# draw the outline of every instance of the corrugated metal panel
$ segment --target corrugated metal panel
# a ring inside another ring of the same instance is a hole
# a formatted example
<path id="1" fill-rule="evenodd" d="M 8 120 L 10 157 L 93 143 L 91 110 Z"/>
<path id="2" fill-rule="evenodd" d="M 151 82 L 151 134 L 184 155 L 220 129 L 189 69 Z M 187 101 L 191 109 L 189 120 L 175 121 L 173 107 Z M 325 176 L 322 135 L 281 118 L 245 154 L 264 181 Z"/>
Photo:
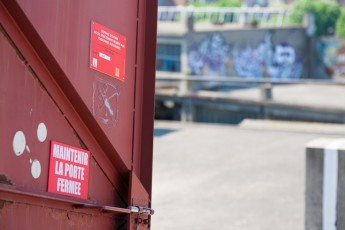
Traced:
<path id="1" fill-rule="evenodd" d="M 157 1 L 94 1 L 38 1 L 21 0 L 17 1 L 1 1 L 0 10 L 1 31 L 0 36 L 0 70 L 2 74 L 0 81 L 0 106 L 1 110 L 0 129 L 0 229 L 16 229 L 30 227 L 60 229 L 95 229 L 134 228 L 128 222 L 129 218 L 121 214 L 112 214 L 100 212 L 101 208 L 75 209 L 74 204 L 91 204 L 98 207 L 109 206 L 125 208 L 129 205 L 143 205 L 150 207 L 152 168 L 153 107 L 154 95 L 156 20 Z M 90 151 L 89 187 L 86 200 L 47 192 L 51 140 Z M 119 34 L 126 37 L 125 62 L 126 75 L 123 81 L 91 69 L 89 65 L 92 20 Z M 141 224 L 141 229 L 148 229 L 149 223 Z M 18 215 L 25 219 L 21 222 L 17 221 Z"/>

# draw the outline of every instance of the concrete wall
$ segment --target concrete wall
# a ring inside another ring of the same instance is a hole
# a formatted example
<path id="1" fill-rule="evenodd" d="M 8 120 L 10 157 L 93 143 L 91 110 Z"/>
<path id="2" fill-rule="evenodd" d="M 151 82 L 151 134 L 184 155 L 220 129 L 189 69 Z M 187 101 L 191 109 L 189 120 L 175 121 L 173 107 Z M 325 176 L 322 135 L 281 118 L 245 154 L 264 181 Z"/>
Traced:
<path id="1" fill-rule="evenodd" d="M 246 78 L 262 78 L 267 76 L 273 79 L 296 79 L 308 77 L 308 70 L 309 66 L 308 59 L 308 55 L 307 37 L 304 29 L 300 28 L 270 29 L 257 29 L 250 28 L 246 29 L 235 29 L 224 31 L 200 32 L 190 32 L 186 35 L 187 43 L 187 51 L 188 73 L 193 75 L 238 76 Z"/>
<path id="2" fill-rule="evenodd" d="M 316 48 L 317 56 L 320 58 L 315 59 L 316 65 L 320 65 L 323 67 L 319 71 L 331 77 L 336 78 L 341 78 L 345 77 L 345 40 L 336 38 L 322 38 L 317 40 Z"/>
<path id="3" fill-rule="evenodd" d="M 191 75 L 232 76 L 248 78 L 262 78 L 266 76 L 275 79 L 298 79 L 302 78 L 321 79 L 328 79 L 332 78 L 337 79 L 345 77 L 345 40 L 339 39 L 334 37 L 326 38 L 307 37 L 305 28 L 277 27 L 268 28 L 264 27 L 239 26 L 223 24 L 219 25 L 208 23 L 196 23 L 187 24 L 188 20 L 184 19 L 182 23 L 168 22 L 158 23 L 158 44 L 170 43 L 181 44 L 182 48 L 181 61 L 182 73 Z"/>

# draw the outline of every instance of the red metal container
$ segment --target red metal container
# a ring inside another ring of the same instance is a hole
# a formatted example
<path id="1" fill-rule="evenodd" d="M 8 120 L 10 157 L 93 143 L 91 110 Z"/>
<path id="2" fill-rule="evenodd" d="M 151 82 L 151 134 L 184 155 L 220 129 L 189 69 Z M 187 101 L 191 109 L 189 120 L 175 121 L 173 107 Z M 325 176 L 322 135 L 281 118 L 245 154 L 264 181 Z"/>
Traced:
<path id="1" fill-rule="evenodd" d="M 0 0 L 0 171 L 0 229 L 150 229 L 151 201 L 154 92 L 157 0 L 105 0 L 101 1 L 89 0 L 58 0 L 54 1 L 38 0 Z"/>

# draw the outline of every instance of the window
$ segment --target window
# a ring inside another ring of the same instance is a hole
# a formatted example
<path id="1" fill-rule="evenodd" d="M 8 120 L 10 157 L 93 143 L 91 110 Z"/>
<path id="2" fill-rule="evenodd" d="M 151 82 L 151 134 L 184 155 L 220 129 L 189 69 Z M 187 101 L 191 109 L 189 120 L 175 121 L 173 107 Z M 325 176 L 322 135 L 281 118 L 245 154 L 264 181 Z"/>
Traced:
<path id="1" fill-rule="evenodd" d="M 166 44 L 157 44 L 156 66 L 156 70 L 161 71 L 177 72 L 181 72 L 181 47 L 180 45 Z"/>

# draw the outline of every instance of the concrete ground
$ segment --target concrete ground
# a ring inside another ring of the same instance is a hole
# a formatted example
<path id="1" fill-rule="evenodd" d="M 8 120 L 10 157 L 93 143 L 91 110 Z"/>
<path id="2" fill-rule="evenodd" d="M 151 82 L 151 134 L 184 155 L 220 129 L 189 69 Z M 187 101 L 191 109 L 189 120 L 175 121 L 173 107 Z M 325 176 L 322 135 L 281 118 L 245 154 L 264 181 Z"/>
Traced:
<path id="1" fill-rule="evenodd" d="M 223 230 L 304 230 L 305 145 L 310 141 L 320 137 L 329 137 L 333 138 L 344 137 L 345 133 L 345 125 L 340 125 L 278 122 L 266 121 L 246 121 L 237 126 L 200 124 L 184 124 L 176 122 L 168 122 L 156 121 L 155 126 L 154 154 L 153 196 L 152 201 L 156 212 L 152 220 L 152 230 L 159 230 L 185 230 L 207 230 L 212 229 Z"/>

